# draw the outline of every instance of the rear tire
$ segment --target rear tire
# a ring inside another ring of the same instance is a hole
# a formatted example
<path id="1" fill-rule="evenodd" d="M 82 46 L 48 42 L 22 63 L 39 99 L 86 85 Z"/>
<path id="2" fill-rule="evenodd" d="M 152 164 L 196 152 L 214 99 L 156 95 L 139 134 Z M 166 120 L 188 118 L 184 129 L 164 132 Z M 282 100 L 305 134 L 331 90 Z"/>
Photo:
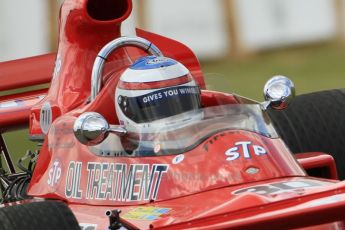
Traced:
<path id="1" fill-rule="evenodd" d="M 337 90 L 331 90 L 312 93 L 301 95 L 296 97 L 288 108 L 282 111 L 269 110 L 269 114 L 279 134 L 293 153 L 309 152 L 313 151 L 324 152 L 332 155 L 336 162 L 339 179 L 345 180 L 345 89 L 339 89 Z"/>
<path id="2" fill-rule="evenodd" d="M 80 230 L 78 223 L 72 212 L 63 202 L 53 201 L 45 201 L 41 202 L 37 202 L 18 205 L 10 206 L 11 207 L 0 208 L 0 230 L 12 230 L 16 229 L 35 230 L 41 229 L 50 230 Z"/>

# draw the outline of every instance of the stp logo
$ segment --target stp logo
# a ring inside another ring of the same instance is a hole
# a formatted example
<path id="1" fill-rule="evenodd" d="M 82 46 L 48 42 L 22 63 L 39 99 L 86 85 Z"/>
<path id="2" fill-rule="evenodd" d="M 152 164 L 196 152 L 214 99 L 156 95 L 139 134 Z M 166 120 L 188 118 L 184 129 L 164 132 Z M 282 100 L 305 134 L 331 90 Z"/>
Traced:
<path id="1" fill-rule="evenodd" d="M 47 182 L 50 187 L 55 187 L 55 186 L 59 181 L 61 177 L 61 164 L 59 160 L 55 160 L 52 166 L 49 170 L 48 175 L 48 180 Z"/>
<path id="2" fill-rule="evenodd" d="M 257 145 L 253 145 L 252 142 L 248 141 L 241 141 L 235 143 L 235 146 L 229 149 L 225 152 L 225 155 L 228 156 L 226 160 L 228 161 L 232 161 L 238 159 L 242 154 L 245 159 L 250 159 L 253 154 L 254 154 L 257 156 L 266 155 L 267 153 L 267 151 L 261 146 Z"/>

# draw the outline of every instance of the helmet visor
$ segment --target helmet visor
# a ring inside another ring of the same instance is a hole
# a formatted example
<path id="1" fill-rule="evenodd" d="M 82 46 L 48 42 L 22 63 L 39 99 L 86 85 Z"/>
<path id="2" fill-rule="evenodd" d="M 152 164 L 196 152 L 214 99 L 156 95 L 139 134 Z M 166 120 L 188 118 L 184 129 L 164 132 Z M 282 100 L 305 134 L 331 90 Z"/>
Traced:
<path id="1" fill-rule="evenodd" d="M 137 123 L 142 123 L 151 122 L 160 119 L 176 115 L 185 112 L 192 110 L 198 109 L 201 107 L 200 102 L 200 90 L 198 86 L 177 86 L 179 87 L 167 88 L 155 91 L 151 93 L 135 97 L 118 96 L 118 100 L 119 106 L 122 111 L 126 117 Z"/>

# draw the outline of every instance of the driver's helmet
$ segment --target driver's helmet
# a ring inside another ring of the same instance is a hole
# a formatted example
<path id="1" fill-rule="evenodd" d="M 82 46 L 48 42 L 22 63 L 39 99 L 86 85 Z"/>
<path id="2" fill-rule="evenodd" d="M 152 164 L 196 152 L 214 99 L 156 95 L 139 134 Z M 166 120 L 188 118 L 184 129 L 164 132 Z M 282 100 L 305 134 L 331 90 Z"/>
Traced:
<path id="1" fill-rule="evenodd" d="M 128 131 L 151 132 L 158 129 L 168 129 L 190 123 L 191 121 L 200 120 L 199 108 L 201 107 L 200 93 L 200 89 L 187 68 L 182 64 L 175 60 L 165 57 L 147 56 L 139 59 L 127 69 L 123 73 L 120 78 L 115 93 L 115 103 L 116 111 L 120 124 L 125 126 Z M 173 117 L 165 120 L 162 118 Z M 174 116 L 182 114 L 182 116 Z"/>

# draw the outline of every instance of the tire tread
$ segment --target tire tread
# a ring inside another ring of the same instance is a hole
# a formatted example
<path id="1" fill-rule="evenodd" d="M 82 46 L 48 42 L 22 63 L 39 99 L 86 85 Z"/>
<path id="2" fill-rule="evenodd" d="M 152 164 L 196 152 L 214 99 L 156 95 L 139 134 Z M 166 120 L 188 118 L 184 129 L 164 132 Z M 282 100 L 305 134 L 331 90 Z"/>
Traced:
<path id="1" fill-rule="evenodd" d="M 293 153 L 309 152 L 314 151 L 329 153 L 335 158 L 338 170 L 339 179 L 345 179 L 345 152 L 344 154 L 345 146 L 345 89 L 336 89 L 306 94 L 297 96 L 288 108 L 282 111 L 269 110 L 269 114 L 279 134 Z"/>

